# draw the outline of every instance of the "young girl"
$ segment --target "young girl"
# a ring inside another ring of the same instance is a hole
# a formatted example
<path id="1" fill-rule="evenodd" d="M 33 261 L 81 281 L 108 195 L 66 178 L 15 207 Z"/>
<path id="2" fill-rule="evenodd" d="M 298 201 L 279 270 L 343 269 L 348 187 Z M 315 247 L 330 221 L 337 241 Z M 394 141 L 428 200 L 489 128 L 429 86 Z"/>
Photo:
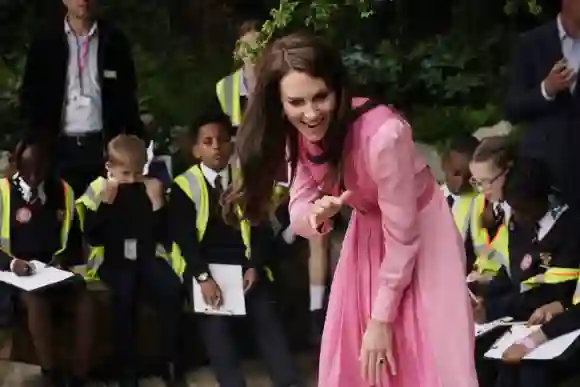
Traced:
<path id="1" fill-rule="evenodd" d="M 15 172 L 0 181 L 0 214 L 2 218 L 0 236 L 0 258 L 2 270 L 10 270 L 20 276 L 34 275 L 34 266 L 28 262 L 34 260 L 64 268 L 68 267 L 78 260 L 82 253 L 81 244 L 81 237 L 74 211 L 74 197 L 71 187 L 65 182 L 48 176 L 51 158 L 49 151 L 42 143 L 26 144 L 20 143 L 12 159 Z M 76 387 L 84 385 L 89 366 L 91 330 L 91 302 L 81 280 L 34 292 L 18 292 L 19 297 L 27 311 L 29 328 L 35 347 L 44 378 L 48 385 L 55 386 L 67 385 Z M 75 321 L 75 343 L 73 368 L 64 375 L 56 368 L 58 363 L 54 356 L 56 343 L 53 336 L 56 322 L 53 315 L 54 309 L 72 303 Z"/>
<path id="2" fill-rule="evenodd" d="M 158 180 L 143 178 L 143 168 L 146 162 L 147 154 L 144 142 L 135 135 L 118 135 L 107 145 L 107 165 L 108 179 L 100 178 L 93 182 L 85 194 L 79 200 L 79 211 L 85 215 L 84 229 L 88 242 L 93 248 L 87 267 L 87 278 L 102 280 L 111 291 L 115 364 L 118 368 L 118 380 L 121 387 L 138 386 L 136 328 L 138 299 L 142 291 L 158 310 L 161 319 L 163 352 L 161 356 L 166 363 L 167 369 L 163 376 L 169 382 L 177 384 L 182 382 L 181 375 L 174 375 L 176 334 L 182 304 L 181 295 L 180 270 L 156 255 L 158 245 L 167 245 L 163 186 Z"/>
<path id="3" fill-rule="evenodd" d="M 321 38 L 295 33 L 273 42 L 263 54 L 256 73 L 258 77 L 253 97 L 250 101 L 236 143 L 243 175 L 242 184 L 229 195 L 228 200 L 240 202 L 250 220 L 257 221 L 268 216 L 274 173 L 286 163 L 286 148 L 288 144 L 293 179 L 291 187 L 290 215 L 294 230 L 304 237 L 313 238 L 329 232 L 332 227 L 330 219 L 346 204 L 354 208 L 333 282 L 322 341 L 318 382 L 321 387 L 364 387 L 371 386 L 410 387 L 477 386 L 473 360 L 474 333 L 465 281 L 463 245 L 446 203 L 427 165 L 414 148 L 410 126 L 398 114 L 386 106 L 351 98 L 348 88 L 347 74 L 339 52 Z"/>
<path id="4" fill-rule="evenodd" d="M 547 170 L 541 162 L 533 159 L 517 159 L 508 174 L 504 189 L 504 197 L 513 210 L 513 216 L 510 222 L 510 267 L 501 271 L 492 281 L 494 294 L 489 290 L 482 300 L 486 317 L 491 320 L 499 317 L 510 316 L 517 320 L 529 320 L 535 324 L 540 312 L 534 312 L 542 306 L 550 304 L 569 305 L 576 285 L 580 260 L 580 242 L 577 237 L 578 221 L 572 212 L 551 187 Z M 500 372 L 499 386 L 504 387 L 553 386 L 554 380 L 545 378 L 549 375 L 542 375 L 542 367 L 534 367 L 532 375 L 526 368 L 501 367 Z M 531 349 L 537 344 L 533 339 L 521 341 L 522 348 Z M 509 360 L 513 357 L 513 349 L 505 354 Z M 541 384 L 543 378 L 547 384 Z"/>
<path id="5" fill-rule="evenodd" d="M 471 239 L 476 257 L 474 268 L 475 272 L 471 276 L 473 280 L 477 279 L 482 283 L 486 283 L 503 267 L 507 266 L 509 261 L 508 236 L 507 226 L 511 210 L 504 200 L 502 191 L 505 178 L 514 160 L 515 150 L 507 138 L 501 137 L 491 137 L 482 141 L 475 151 L 469 167 L 472 174 L 471 184 L 481 192 L 474 200 L 470 228 Z"/>

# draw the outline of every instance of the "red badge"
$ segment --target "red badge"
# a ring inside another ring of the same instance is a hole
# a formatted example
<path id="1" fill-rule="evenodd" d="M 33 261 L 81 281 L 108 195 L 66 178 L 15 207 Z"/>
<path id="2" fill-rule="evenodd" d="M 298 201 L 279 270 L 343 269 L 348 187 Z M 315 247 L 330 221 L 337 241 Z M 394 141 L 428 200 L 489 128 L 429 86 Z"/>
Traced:
<path id="1" fill-rule="evenodd" d="M 24 207 L 22 207 L 17 211 L 16 216 L 16 220 L 20 223 L 27 223 L 30 221 L 31 217 L 31 212 L 28 208 Z"/>
<path id="2" fill-rule="evenodd" d="M 526 254 L 523 258 L 520 266 L 523 271 L 527 270 L 531 265 L 532 263 L 532 257 L 530 254 Z"/>

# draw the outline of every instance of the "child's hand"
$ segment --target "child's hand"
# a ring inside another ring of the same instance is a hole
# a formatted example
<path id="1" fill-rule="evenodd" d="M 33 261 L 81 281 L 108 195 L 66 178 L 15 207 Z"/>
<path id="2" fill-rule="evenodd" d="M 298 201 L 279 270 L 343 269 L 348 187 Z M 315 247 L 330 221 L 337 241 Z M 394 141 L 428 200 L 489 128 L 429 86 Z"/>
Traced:
<path id="1" fill-rule="evenodd" d="M 486 311 L 484 305 L 484 301 L 481 297 L 477 297 L 476 300 L 472 300 L 473 311 L 474 321 L 477 323 L 481 324 L 485 322 L 486 320 Z"/>
<path id="2" fill-rule="evenodd" d="M 210 306 L 216 309 L 220 307 L 223 303 L 221 292 L 221 290 L 216 282 L 211 278 L 199 284 L 201 288 L 203 298 L 205 303 Z"/>
<path id="3" fill-rule="evenodd" d="M 245 271 L 243 278 L 244 288 L 244 293 L 247 293 L 253 286 L 257 280 L 258 278 L 257 272 L 255 268 L 251 268 Z"/>
<path id="4" fill-rule="evenodd" d="M 502 354 L 502 360 L 507 363 L 519 363 L 531 350 L 522 344 L 518 343 L 514 343 Z"/>
<path id="5" fill-rule="evenodd" d="M 11 268 L 12 272 L 18 276 L 28 276 L 32 275 L 34 271 L 32 265 L 27 262 L 23 260 L 19 259 L 15 259 L 11 265 Z"/>
<path id="6" fill-rule="evenodd" d="M 542 324 L 551 320 L 554 316 L 564 312 L 564 308 L 560 302 L 556 301 L 549 304 L 544 305 L 539 308 L 538 307 L 530 317 L 528 321 L 528 325 L 537 325 Z"/>
<path id="7" fill-rule="evenodd" d="M 114 201 L 116 197 L 118 191 L 119 183 L 114 180 L 110 179 L 106 181 L 102 191 L 100 193 L 100 197 L 101 201 L 108 204 L 112 204 Z"/>

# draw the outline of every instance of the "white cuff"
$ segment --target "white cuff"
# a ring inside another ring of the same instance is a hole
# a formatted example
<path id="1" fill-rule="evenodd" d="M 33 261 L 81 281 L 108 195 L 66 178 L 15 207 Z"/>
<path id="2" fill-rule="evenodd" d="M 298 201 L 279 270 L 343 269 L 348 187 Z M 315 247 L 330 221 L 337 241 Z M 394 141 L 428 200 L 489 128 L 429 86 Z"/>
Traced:
<path id="1" fill-rule="evenodd" d="M 556 98 L 551 96 L 550 96 L 547 92 L 545 85 L 545 81 L 544 80 L 541 84 L 541 91 L 542 95 L 546 101 L 552 101 Z"/>
<path id="2" fill-rule="evenodd" d="M 16 259 L 12 259 L 10 263 L 10 266 L 9 267 L 11 272 L 13 272 L 15 261 L 16 263 Z"/>

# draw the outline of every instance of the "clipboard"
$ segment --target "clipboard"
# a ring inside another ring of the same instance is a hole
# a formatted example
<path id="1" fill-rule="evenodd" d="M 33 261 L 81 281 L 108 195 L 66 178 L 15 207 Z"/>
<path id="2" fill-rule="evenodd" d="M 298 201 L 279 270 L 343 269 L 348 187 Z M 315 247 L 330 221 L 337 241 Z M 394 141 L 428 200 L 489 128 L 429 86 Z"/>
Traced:
<path id="1" fill-rule="evenodd" d="M 24 291 L 29 292 L 34 292 L 44 290 L 51 287 L 63 285 L 72 281 L 82 280 L 83 278 L 71 272 L 59 269 L 46 264 L 42 262 L 33 260 L 33 261 L 28 262 L 34 266 L 34 273 L 29 276 L 18 276 L 10 271 L 0 271 L 0 281 Z"/>

